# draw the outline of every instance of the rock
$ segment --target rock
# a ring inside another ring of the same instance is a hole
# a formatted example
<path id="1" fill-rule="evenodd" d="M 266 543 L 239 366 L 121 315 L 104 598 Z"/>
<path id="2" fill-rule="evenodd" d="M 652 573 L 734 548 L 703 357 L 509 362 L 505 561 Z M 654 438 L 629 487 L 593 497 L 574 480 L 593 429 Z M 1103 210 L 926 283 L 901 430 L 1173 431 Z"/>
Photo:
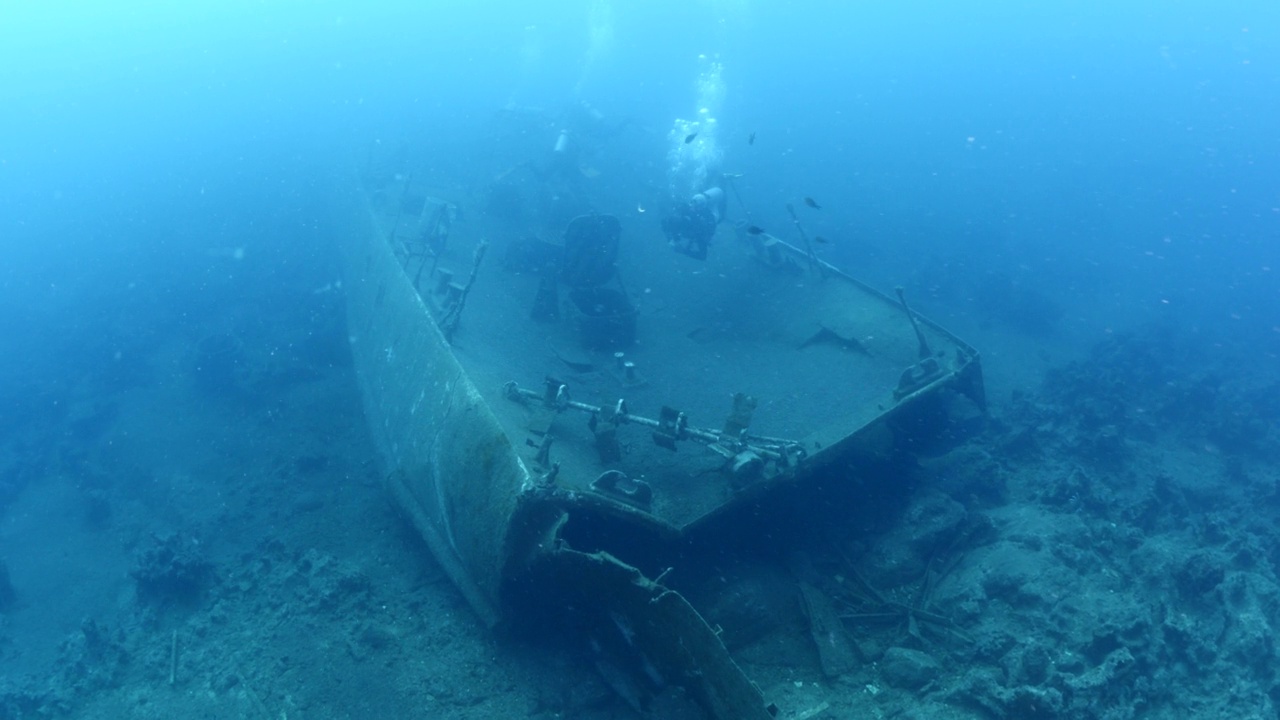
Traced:
<path id="1" fill-rule="evenodd" d="M 916 690 L 935 680 L 941 674 L 941 666 L 933 657 L 921 651 L 898 647 L 894 647 L 887 650 L 880 662 L 881 672 L 886 682 L 899 689 Z"/>
<path id="2" fill-rule="evenodd" d="M 918 556 L 926 558 L 933 557 L 943 550 L 955 539 L 968 514 L 962 505 L 941 493 L 925 491 L 914 501 L 903 518 L 902 523 L 911 533 L 909 544 L 913 552 Z"/>
<path id="3" fill-rule="evenodd" d="M 930 559 L 936 556 L 952 543 L 960 532 L 968 514 L 962 505 L 939 492 L 924 492 L 920 498 L 912 502 L 898 525 L 878 541 L 875 551 L 868 559 L 866 571 L 869 580 L 878 587 L 891 588 L 917 581 L 923 574 Z"/>
<path id="4" fill-rule="evenodd" d="M 301 597 L 309 606 L 317 610 L 351 609 L 367 603 L 372 586 L 368 577 L 357 568 L 332 556 L 311 548 L 298 559 L 293 569 L 293 574 L 304 581 L 304 593 Z"/>
<path id="5" fill-rule="evenodd" d="M 1132 674 L 1138 662 L 1127 648 L 1120 648 L 1107 655 L 1101 663 L 1079 675 L 1066 677 L 1064 683 L 1069 688 L 1077 693 L 1097 693 L 1101 688 L 1112 687 L 1118 688 L 1125 687 L 1125 682 Z"/>
<path id="6" fill-rule="evenodd" d="M 69 693 L 71 697 L 80 697 L 113 686 L 118 687 L 131 661 L 131 655 L 126 645 L 126 637 L 123 628 L 108 626 L 91 619 L 85 619 L 81 624 L 79 632 L 71 634 L 59 645 L 58 671 L 50 687 Z"/>
<path id="7" fill-rule="evenodd" d="M 1053 660 L 1049 651 L 1043 646 L 1036 643 L 1023 641 L 1010 650 L 1002 659 L 1006 677 L 1013 681 L 1032 686 L 1041 685 L 1046 681 L 1053 666 Z"/>
<path id="8" fill-rule="evenodd" d="M 204 556 L 200 546 L 193 540 L 186 539 L 176 534 L 153 534 L 151 541 L 136 557 L 131 575 L 136 581 L 139 600 L 161 606 L 176 603 L 183 604 L 198 600 L 213 579 L 213 566 Z"/>
<path id="9" fill-rule="evenodd" d="M 1174 576 L 1179 592 L 1184 599 L 1193 600 L 1200 598 L 1219 586 L 1226 578 L 1225 561 L 1209 551 L 1200 550 L 1183 559 Z"/>

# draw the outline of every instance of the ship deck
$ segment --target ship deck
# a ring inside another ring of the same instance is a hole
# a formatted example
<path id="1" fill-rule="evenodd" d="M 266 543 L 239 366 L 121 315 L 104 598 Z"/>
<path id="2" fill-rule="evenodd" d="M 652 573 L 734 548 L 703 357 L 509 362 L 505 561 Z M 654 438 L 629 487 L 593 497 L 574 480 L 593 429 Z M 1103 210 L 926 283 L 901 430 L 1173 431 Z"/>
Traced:
<path id="1" fill-rule="evenodd" d="M 635 311 L 634 342 L 603 342 L 595 319 L 583 316 L 569 300 L 574 289 L 554 282 L 556 319 L 534 318 L 545 275 L 527 258 L 563 251 L 564 232 L 529 228 L 472 213 L 452 223 L 453 203 L 427 192 L 409 189 L 384 193 L 372 209 L 429 311 L 444 323 L 463 286 L 466 298 L 449 338 L 452 351 L 534 473 L 559 486 L 674 531 L 686 529 L 760 487 L 794 477 L 795 471 L 888 413 L 898 404 L 903 371 L 920 364 L 920 340 L 902 304 L 824 263 L 799 246 L 776 241 L 767 249 L 741 226 L 722 225 L 706 261 L 672 252 L 651 215 L 622 216 L 615 276 L 598 285 L 626 296 Z M 939 371 L 911 396 L 945 385 L 978 361 L 972 347 L 923 319 L 919 326 Z M 654 442 L 655 428 L 640 421 L 619 421 L 615 432 L 600 434 L 621 400 L 628 416 L 656 421 L 681 417 L 694 432 L 682 433 L 666 425 L 666 443 Z M 736 393 L 755 399 L 746 438 L 732 438 L 730 417 Z M 429 248 L 444 216 L 448 240 Z M 477 248 L 487 248 L 477 264 Z"/>

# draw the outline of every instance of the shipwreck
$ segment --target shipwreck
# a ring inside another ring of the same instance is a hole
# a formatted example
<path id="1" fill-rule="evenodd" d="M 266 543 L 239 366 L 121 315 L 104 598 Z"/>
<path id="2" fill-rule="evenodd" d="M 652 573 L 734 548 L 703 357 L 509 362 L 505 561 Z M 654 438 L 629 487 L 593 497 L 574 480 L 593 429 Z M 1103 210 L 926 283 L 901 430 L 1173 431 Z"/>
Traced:
<path id="1" fill-rule="evenodd" d="M 368 425 L 381 456 L 387 488 L 476 613 L 493 627 L 561 613 L 574 615 L 568 626 L 597 638 L 638 690 L 677 687 L 710 718 L 770 718 L 777 709 L 733 659 L 721 635 L 672 579 L 686 543 L 733 544 L 776 505 L 821 497 L 835 467 L 858 468 L 858 460 L 931 432 L 927 419 L 956 398 L 983 406 L 982 372 L 977 350 L 912 309 L 901 291 L 881 293 L 822 259 L 798 219 L 783 238 L 740 222 L 723 224 L 705 261 L 670 252 L 651 216 L 584 212 L 563 223 L 526 223 L 486 216 L 405 173 L 355 182 L 336 204 L 350 338 Z"/>

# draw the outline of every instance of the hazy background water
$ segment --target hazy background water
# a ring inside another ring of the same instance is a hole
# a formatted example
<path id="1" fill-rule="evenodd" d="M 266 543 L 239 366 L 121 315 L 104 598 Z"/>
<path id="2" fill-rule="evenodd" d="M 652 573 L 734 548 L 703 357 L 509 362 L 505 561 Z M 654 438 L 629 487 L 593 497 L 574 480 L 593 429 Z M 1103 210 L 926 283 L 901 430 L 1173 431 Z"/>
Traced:
<path id="1" fill-rule="evenodd" d="M 437 170 L 473 184 L 495 173 L 494 115 L 500 108 L 535 107 L 553 114 L 580 101 L 638 128 L 611 152 L 677 200 L 703 165 L 744 173 L 739 185 L 764 223 L 782 223 L 785 203 L 810 195 L 825 205 L 818 231 L 832 239 L 831 259 L 883 287 L 907 283 L 925 310 L 957 324 L 1088 341 L 1115 327 L 1155 320 L 1233 331 L 1273 353 L 1280 344 L 1280 295 L 1275 277 L 1280 232 L 1280 6 L 1273 2 L 620 2 L 571 0 L 539 3 L 481 2 L 7 3 L 0 26 L 0 329 L 8 339 L 3 380 L 7 385 L 119 357 L 118 343 L 95 341 L 104 317 L 149 319 L 140 308 L 215 312 L 219 298 L 323 281 L 325 249 L 314 242 L 329 179 L 382 139 L 409 140 L 430 153 Z M 682 121 L 702 120 L 698 142 L 682 148 Z M 87 346 L 96 352 L 73 360 L 70 350 Z M 1009 306 L 1036 310 L 1021 318 Z"/>

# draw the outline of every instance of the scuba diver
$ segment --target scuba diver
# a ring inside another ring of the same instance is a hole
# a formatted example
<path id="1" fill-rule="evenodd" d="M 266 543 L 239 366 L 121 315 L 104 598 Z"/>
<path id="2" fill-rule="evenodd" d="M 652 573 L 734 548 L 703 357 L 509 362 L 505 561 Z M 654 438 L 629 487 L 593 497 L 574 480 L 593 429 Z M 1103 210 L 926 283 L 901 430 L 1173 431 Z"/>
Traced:
<path id="1" fill-rule="evenodd" d="M 721 187 L 712 187 L 695 195 L 688 201 L 676 207 L 673 212 L 662 219 L 662 229 L 672 248 L 678 252 L 700 260 L 706 260 L 708 247 L 715 234 L 718 224 L 724 219 L 726 208 L 726 195 Z"/>

